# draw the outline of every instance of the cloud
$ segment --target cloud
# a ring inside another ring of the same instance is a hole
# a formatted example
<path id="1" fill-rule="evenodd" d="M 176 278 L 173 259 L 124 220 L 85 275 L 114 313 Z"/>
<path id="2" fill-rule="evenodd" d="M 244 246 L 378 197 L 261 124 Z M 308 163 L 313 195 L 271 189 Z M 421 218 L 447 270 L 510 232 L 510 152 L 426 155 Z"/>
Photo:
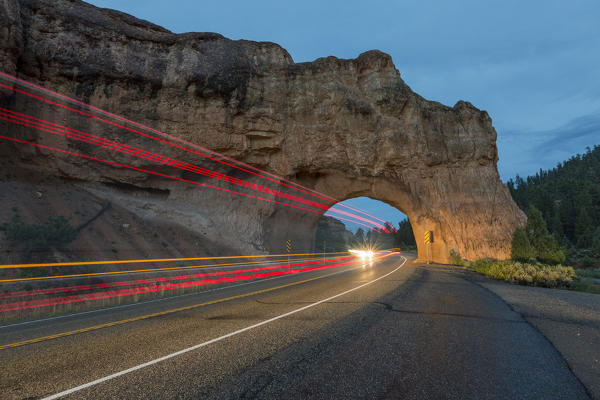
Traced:
<path id="1" fill-rule="evenodd" d="M 499 167 L 502 178 L 506 180 L 517 175 L 526 176 L 537 172 L 540 168 L 547 169 L 555 167 L 557 163 L 564 161 L 578 153 L 583 153 L 586 147 L 592 147 L 600 143 L 600 111 L 591 114 L 580 116 L 557 128 L 536 131 L 526 130 L 505 132 L 498 136 L 498 145 L 500 158 Z"/>
<path id="2" fill-rule="evenodd" d="M 583 142 L 595 144 L 600 143 L 600 111 L 599 113 L 580 117 L 575 119 L 565 126 L 557 129 L 536 133 L 549 138 L 539 146 L 541 151 L 550 151 L 569 143 L 575 143 L 579 144 Z"/>

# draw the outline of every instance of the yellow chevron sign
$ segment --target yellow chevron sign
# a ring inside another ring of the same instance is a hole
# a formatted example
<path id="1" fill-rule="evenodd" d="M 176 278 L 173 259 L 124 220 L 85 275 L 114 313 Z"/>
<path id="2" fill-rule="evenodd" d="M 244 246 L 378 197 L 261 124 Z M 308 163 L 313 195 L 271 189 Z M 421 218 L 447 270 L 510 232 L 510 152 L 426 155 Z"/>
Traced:
<path id="1" fill-rule="evenodd" d="M 434 238 L 433 231 L 425 231 L 424 236 L 424 242 L 425 244 L 429 244 L 434 242 Z"/>
<path id="2" fill-rule="evenodd" d="M 291 240 L 287 240 L 286 243 L 286 249 L 288 253 L 290 253 L 292 249 L 292 244 Z"/>

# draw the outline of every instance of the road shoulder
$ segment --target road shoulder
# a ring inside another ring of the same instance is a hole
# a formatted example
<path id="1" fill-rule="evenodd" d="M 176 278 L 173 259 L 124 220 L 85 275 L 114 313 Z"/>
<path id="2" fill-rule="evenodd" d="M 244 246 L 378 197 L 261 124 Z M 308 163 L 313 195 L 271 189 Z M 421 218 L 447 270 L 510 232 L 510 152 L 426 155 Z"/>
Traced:
<path id="1" fill-rule="evenodd" d="M 522 315 L 524 319 L 544 335 L 564 358 L 573 372 L 586 388 L 593 399 L 600 399 L 600 295 L 546 288 L 522 286 L 489 280 L 475 275 L 472 279 L 501 298 L 516 312 Z"/>

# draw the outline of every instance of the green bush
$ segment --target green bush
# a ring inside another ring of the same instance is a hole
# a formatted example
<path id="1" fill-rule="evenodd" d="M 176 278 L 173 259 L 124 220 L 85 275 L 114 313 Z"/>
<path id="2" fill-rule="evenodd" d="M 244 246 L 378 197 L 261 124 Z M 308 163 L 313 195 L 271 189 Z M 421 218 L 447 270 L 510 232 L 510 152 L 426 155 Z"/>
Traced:
<path id="1" fill-rule="evenodd" d="M 540 211 L 536 207 L 532 205 L 529 211 L 527 224 L 525 228 L 527 238 L 528 238 L 535 252 L 535 258 L 544 263 L 558 264 L 564 262 L 566 258 L 566 251 L 560 247 L 555 237 L 549 233 L 545 222 Z M 525 259 L 519 258 L 520 261 Z"/>
<path id="2" fill-rule="evenodd" d="M 515 260 L 522 261 L 527 261 L 530 259 L 535 258 L 536 254 L 535 249 L 531 245 L 526 232 L 524 228 L 516 228 L 513 234 L 511 244 L 511 258 Z"/>
<path id="3" fill-rule="evenodd" d="M 569 286 L 575 277 L 575 272 L 573 268 L 560 265 L 537 264 L 523 263 L 516 261 L 507 261 L 495 262 L 479 260 L 470 265 L 470 268 L 476 271 L 494 279 L 507 281 L 524 285 L 531 285 L 547 287 L 565 287 Z"/>
<path id="4" fill-rule="evenodd" d="M 486 259 L 477 259 L 477 260 L 469 264 L 469 268 L 479 273 L 485 274 L 486 270 L 487 272 L 491 266 L 494 262 L 490 260 Z"/>
<path id="5" fill-rule="evenodd" d="M 570 287 L 573 290 L 591 293 L 600 294 L 600 285 L 594 279 L 583 277 L 576 277 L 571 284 Z"/>
<path id="6" fill-rule="evenodd" d="M 565 250 L 560 247 L 554 236 L 548 234 L 539 240 L 540 246 L 537 250 L 537 259 L 544 263 L 559 264 L 564 262 L 566 258 L 566 254 Z"/>
<path id="7" fill-rule="evenodd" d="M 463 266 L 465 265 L 465 261 L 462 258 L 458 252 L 453 249 L 451 249 L 449 253 L 449 260 L 450 264 L 454 265 Z"/>
<path id="8" fill-rule="evenodd" d="M 69 224 L 67 219 L 63 216 L 51 216 L 42 224 L 26 224 L 20 215 L 15 214 L 10 222 L 3 225 L 2 228 L 7 239 L 12 242 L 17 243 L 22 243 L 27 249 L 43 250 L 48 249 L 53 246 L 56 246 L 72 242 L 76 238 L 78 233 L 76 229 Z"/>
<path id="9" fill-rule="evenodd" d="M 583 277 L 585 277 L 600 278 L 600 268 L 597 268 L 593 269 L 580 269 L 576 270 L 577 275 Z"/>

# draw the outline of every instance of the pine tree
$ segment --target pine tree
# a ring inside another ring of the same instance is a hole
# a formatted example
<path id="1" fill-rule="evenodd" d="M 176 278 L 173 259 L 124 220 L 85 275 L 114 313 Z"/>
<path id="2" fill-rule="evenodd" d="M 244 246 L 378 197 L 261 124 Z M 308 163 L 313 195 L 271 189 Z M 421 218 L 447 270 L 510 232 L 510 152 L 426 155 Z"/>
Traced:
<path id="1" fill-rule="evenodd" d="M 535 252 L 535 257 L 542 262 L 555 263 L 560 263 L 565 261 L 566 257 L 565 251 L 561 249 L 555 237 L 548 232 L 546 224 L 540 211 L 532 205 L 529 211 L 527 224 L 525 228 L 526 234 Z"/>
<path id="2" fill-rule="evenodd" d="M 521 228 L 516 228 L 514 232 L 512 237 L 511 248 L 511 258 L 515 260 L 523 261 L 527 261 L 530 259 L 535 258 L 535 250 L 531 245 L 527 236 L 525 229 Z"/>
<path id="3" fill-rule="evenodd" d="M 544 220 L 540 211 L 536 207 L 532 205 L 529 209 L 527 225 L 525 227 L 527 235 L 534 249 L 541 248 L 543 238 L 549 234 Z"/>
<path id="4" fill-rule="evenodd" d="M 592 241 L 591 235 L 593 234 L 593 229 L 590 216 L 585 208 L 581 208 L 583 209 L 578 210 L 575 225 L 575 241 L 578 247 L 582 248 L 586 248 L 591 247 Z"/>
<path id="5" fill-rule="evenodd" d="M 363 246 L 365 243 L 365 237 L 364 232 L 362 228 L 359 228 L 356 232 L 354 236 L 354 242 L 355 246 Z"/>
<path id="6" fill-rule="evenodd" d="M 408 219 L 404 219 L 398 223 L 398 228 L 395 234 L 395 246 L 400 247 L 408 247 L 408 246 L 412 247 L 416 246 L 416 243 L 413 232 L 412 227 Z"/>
<path id="7" fill-rule="evenodd" d="M 552 217 L 552 232 L 557 240 L 558 240 L 564 236 L 564 232 L 562 226 L 560 215 L 560 207 L 556 204 L 553 209 L 554 211 Z"/>
<path id="8" fill-rule="evenodd" d="M 600 227 L 598 227 L 595 231 L 593 235 L 592 244 L 592 252 L 594 256 L 600 258 Z"/>

